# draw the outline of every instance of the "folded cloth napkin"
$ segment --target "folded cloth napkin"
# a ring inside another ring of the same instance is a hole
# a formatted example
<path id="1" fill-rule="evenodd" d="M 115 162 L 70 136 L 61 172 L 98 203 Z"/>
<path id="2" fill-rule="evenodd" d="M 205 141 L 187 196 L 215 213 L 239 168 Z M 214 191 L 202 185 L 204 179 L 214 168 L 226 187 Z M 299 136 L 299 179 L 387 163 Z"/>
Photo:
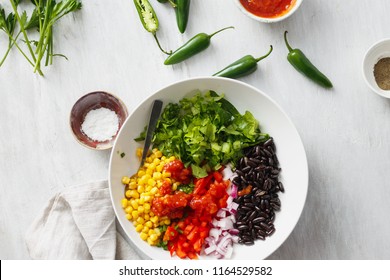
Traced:
<path id="1" fill-rule="evenodd" d="M 32 259 L 59 259 L 63 260 L 78 259 L 142 259 L 121 235 L 118 231 L 116 225 L 115 213 L 112 207 L 107 181 L 100 181 L 68 188 L 52 197 L 42 212 L 27 231 L 26 238 L 27 248 Z"/>

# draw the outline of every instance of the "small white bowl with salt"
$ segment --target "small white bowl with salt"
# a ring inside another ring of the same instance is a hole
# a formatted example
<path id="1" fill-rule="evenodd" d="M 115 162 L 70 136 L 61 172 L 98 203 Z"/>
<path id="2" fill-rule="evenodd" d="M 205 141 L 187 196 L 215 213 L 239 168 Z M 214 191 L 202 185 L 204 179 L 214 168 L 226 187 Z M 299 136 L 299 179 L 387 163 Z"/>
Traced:
<path id="1" fill-rule="evenodd" d="M 127 117 L 128 113 L 126 106 L 119 98 L 109 93 L 102 91 L 96 91 L 87 94 L 78 99 L 72 108 L 70 116 L 70 127 L 77 141 L 84 146 L 96 150 L 103 150 L 110 149 L 113 145 L 117 134 Z"/>

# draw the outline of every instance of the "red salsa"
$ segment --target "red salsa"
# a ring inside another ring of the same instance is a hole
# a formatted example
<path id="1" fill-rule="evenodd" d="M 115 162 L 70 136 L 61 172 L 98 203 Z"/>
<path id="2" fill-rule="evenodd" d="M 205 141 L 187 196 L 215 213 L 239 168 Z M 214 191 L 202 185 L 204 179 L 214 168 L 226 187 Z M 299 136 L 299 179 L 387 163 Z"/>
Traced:
<path id="1" fill-rule="evenodd" d="M 288 12 L 295 4 L 296 0 L 240 0 L 241 3 L 246 10 L 251 13 L 258 16 L 268 18 L 273 18 L 281 16 Z"/>

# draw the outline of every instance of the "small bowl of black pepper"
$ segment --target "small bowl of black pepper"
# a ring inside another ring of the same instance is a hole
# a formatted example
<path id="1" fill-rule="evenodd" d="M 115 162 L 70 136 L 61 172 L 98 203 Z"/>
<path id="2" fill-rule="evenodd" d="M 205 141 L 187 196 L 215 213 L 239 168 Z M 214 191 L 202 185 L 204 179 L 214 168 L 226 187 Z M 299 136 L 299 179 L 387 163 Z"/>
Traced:
<path id="1" fill-rule="evenodd" d="M 390 98 L 390 38 L 384 39 L 376 43 L 370 47 L 365 56 L 363 62 L 363 75 L 367 84 L 374 92 L 383 97 Z"/>

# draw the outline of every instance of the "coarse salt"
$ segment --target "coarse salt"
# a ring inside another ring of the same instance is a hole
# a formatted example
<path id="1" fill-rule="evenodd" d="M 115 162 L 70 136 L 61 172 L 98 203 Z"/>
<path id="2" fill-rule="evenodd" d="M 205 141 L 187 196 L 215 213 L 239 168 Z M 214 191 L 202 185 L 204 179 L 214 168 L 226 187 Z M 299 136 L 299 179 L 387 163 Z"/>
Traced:
<path id="1" fill-rule="evenodd" d="M 87 136 L 94 141 L 103 142 L 112 139 L 116 134 L 118 130 L 119 126 L 119 120 L 117 114 L 113 111 L 109 109 L 103 107 L 97 109 L 91 110 L 87 113 L 81 127 L 82 132 Z"/>

